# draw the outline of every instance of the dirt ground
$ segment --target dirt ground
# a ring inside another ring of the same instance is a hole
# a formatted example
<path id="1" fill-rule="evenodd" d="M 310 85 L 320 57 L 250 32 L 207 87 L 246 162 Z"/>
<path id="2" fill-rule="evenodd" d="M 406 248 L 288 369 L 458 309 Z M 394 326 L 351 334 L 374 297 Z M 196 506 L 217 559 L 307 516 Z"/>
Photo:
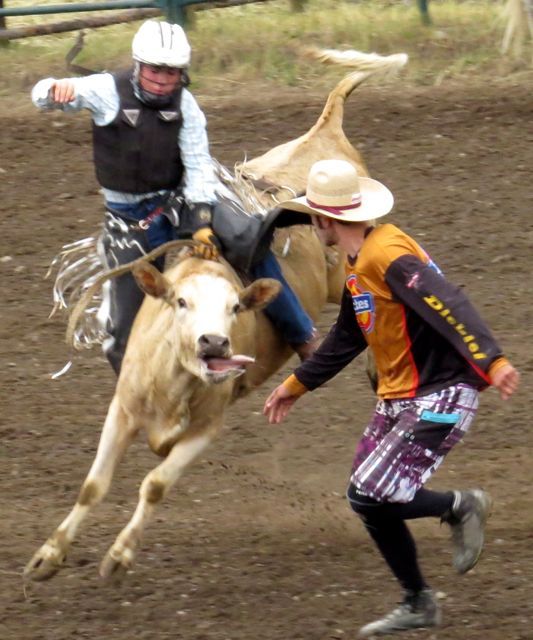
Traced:
<path id="1" fill-rule="evenodd" d="M 105 584 L 98 576 L 98 562 L 132 513 L 141 478 L 158 462 L 141 440 L 133 446 L 120 468 L 110 495 L 94 514 L 73 547 L 64 569 L 51 582 L 23 585 L 22 568 L 71 507 L 95 453 L 100 428 L 113 388 L 113 374 L 98 351 L 78 357 L 69 374 L 55 381 L 49 378 L 72 356 L 63 342 L 64 323 L 60 319 L 46 320 L 51 307 L 51 283 L 42 279 L 59 246 L 92 233 L 101 219 L 100 199 L 92 170 L 88 115 L 42 114 L 5 98 L 0 106 L 1 276 L 1 404 L 0 637 L 18 640 L 186 638 L 193 640 L 338 640 L 355 637 L 358 627 L 390 609 L 399 597 L 397 586 L 343 497 L 354 448 L 375 402 L 364 377 L 363 364 L 356 361 L 327 386 L 302 400 L 284 426 L 269 427 L 260 412 L 267 392 L 290 370 L 289 365 L 260 391 L 231 408 L 224 434 L 165 501 L 148 531 L 136 565 L 122 585 Z M 469 81 L 414 88 L 396 84 L 363 86 L 348 101 L 344 125 L 349 138 L 363 152 L 372 175 L 384 181 L 397 196 L 392 220 L 419 239 L 452 280 L 464 286 L 522 373 L 522 389 L 510 403 L 501 403 L 494 391 L 484 392 L 479 416 L 464 445 L 456 448 L 430 485 L 441 489 L 480 486 L 492 492 L 495 503 L 482 560 L 476 569 L 459 580 L 452 568 L 448 531 L 434 520 L 413 523 L 423 569 L 442 599 L 444 618 L 441 629 L 403 635 L 407 638 L 490 640 L 533 639 L 533 480 L 530 390 L 533 379 L 533 332 L 531 256 L 533 237 L 531 174 L 533 147 L 531 83 L 512 78 L 497 82 Z M 228 87 L 222 96 L 198 96 L 208 116 L 212 154 L 228 166 L 303 133 L 318 118 L 327 94 L 322 90 L 261 90 L 239 98 Z M 323 315 L 319 326 L 325 331 L 336 315 L 334 306 Z"/>

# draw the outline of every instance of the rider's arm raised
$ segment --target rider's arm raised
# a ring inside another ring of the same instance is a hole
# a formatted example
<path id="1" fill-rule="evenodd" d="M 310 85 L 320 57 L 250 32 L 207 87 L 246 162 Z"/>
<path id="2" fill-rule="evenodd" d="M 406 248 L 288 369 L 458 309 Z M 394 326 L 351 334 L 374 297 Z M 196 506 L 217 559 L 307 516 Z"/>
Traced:
<path id="1" fill-rule="evenodd" d="M 119 106 L 119 99 L 113 78 L 110 74 L 104 73 L 84 77 L 59 79 L 47 78 L 40 81 L 34 86 L 31 95 L 33 103 L 40 109 L 59 109 L 65 111 L 78 111 L 87 108 L 91 113 L 95 124 L 102 126 L 110 123 L 116 116 Z"/>

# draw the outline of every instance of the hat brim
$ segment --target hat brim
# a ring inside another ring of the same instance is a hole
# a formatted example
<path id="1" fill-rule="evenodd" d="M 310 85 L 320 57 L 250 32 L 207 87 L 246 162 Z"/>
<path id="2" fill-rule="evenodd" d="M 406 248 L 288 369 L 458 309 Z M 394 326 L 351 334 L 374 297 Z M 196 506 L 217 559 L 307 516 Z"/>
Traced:
<path id="1" fill-rule="evenodd" d="M 317 207 L 310 207 L 304 194 L 304 196 L 282 202 L 278 205 L 285 209 L 296 211 L 312 215 L 319 215 L 342 221 L 355 222 L 367 221 L 382 217 L 392 210 L 394 203 L 394 197 L 390 191 L 386 186 L 374 179 L 365 177 L 360 177 L 359 182 L 361 194 L 361 204 L 357 207 L 346 209 L 339 213 Z"/>

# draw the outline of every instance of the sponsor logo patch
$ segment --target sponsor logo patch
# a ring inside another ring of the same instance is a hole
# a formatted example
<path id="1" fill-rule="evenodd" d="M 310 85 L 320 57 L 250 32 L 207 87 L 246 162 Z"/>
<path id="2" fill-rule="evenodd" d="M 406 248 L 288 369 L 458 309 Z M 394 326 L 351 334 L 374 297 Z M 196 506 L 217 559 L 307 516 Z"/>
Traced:
<path id="1" fill-rule="evenodd" d="M 362 291 L 359 289 L 356 275 L 352 274 L 348 276 L 346 283 L 352 297 L 353 306 L 358 324 L 365 333 L 369 333 L 373 330 L 375 321 L 375 310 L 374 299 L 371 293 Z"/>

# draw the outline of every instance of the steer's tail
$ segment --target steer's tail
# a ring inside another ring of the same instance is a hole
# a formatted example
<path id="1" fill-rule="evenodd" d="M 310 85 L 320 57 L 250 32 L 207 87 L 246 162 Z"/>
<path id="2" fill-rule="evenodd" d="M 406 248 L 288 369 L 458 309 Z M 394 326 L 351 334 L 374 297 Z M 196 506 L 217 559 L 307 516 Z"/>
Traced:
<path id="1" fill-rule="evenodd" d="M 322 49 L 313 47 L 309 47 L 304 51 L 310 56 L 322 62 L 334 64 L 352 68 L 356 68 L 361 71 L 367 70 L 370 71 L 389 70 L 398 69 L 404 66 L 408 60 L 408 54 L 401 53 L 385 56 L 375 53 L 365 53 L 355 50 L 340 51 L 332 49 Z"/>
<path id="2" fill-rule="evenodd" d="M 304 54 L 325 63 L 337 65 L 354 69 L 354 71 L 341 80 L 330 94 L 328 102 L 338 97 L 344 101 L 351 93 L 357 87 L 373 74 L 391 74 L 399 71 L 408 61 L 408 56 L 405 52 L 385 56 L 375 53 L 365 53 L 355 50 L 340 51 L 332 49 L 323 49 L 310 47 L 305 49 Z"/>
<path id="3" fill-rule="evenodd" d="M 353 71 L 340 80 L 329 94 L 324 109 L 315 124 L 304 135 L 271 149 L 264 154 L 239 165 L 239 169 L 243 175 L 257 181 L 262 180 L 273 185 L 279 185 L 278 192 L 269 192 L 272 206 L 300 191 L 304 190 L 310 168 L 315 161 L 329 157 L 335 157 L 351 161 L 358 169 L 360 175 L 369 175 L 365 164 L 360 154 L 346 137 L 342 127 L 345 102 L 349 95 L 366 80 L 373 75 L 387 73 L 398 70 L 406 64 L 408 56 L 402 53 L 387 56 L 351 51 L 342 52 L 329 49 L 306 48 L 300 51 L 303 55 L 329 63 L 350 67 Z"/>

